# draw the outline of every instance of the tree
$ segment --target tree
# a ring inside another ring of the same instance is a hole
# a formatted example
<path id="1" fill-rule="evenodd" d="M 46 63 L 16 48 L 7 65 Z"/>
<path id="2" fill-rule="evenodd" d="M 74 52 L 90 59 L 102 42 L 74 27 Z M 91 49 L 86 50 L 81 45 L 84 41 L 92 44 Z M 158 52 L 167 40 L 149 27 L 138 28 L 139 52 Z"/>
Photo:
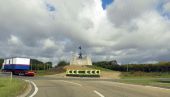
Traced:
<path id="1" fill-rule="evenodd" d="M 48 62 L 44 63 L 43 62 L 36 59 L 31 59 L 31 70 L 49 70 L 47 69 L 52 68 L 52 62 Z"/>
<path id="2" fill-rule="evenodd" d="M 4 61 L 4 59 L 0 59 L 0 70 L 2 66 L 2 65 Z"/>
<path id="3" fill-rule="evenodd" d="M 46 62 L 45 65 L 47 69 L 53 68 L 52 67 L 52 62 Z"/>
<path id="4" fill-rule="evenodd" d="M 63 60 L 59 62 L 57 66 L 64 66 L 69 65 L 69 63 Z"/>

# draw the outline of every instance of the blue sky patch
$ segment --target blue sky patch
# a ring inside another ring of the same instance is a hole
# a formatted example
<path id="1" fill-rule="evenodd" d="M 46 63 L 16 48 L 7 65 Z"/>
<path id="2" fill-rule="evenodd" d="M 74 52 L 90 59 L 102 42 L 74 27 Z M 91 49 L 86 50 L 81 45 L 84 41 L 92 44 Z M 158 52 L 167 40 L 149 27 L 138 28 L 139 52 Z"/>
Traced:
<path id="1" fill-rule="evenodd" d="M 114 0 L 102 0 L 102 6 L 104 10 L 105 10 L 107 6 L 111 4 Z"/>
<path id="2" fill-rule="evenodd" d="M 164 17 L 170 19 L 170 13 L 165 11 L 164 7 L 162 6 L 166 5 L 164 4 L 168 2 L 166 2 L 160 1 L 158 5 L 157 4 L 157 8 L 156 8 L 159 13 Z"/>
<path id="3" fill-rule="evenodd" d="M 46 4 L 47 10 L 51 12 L 53 11 L 57 11 L 56 10 L 55 6 L 51 5 L 53 4 L 47 3 Z"/>

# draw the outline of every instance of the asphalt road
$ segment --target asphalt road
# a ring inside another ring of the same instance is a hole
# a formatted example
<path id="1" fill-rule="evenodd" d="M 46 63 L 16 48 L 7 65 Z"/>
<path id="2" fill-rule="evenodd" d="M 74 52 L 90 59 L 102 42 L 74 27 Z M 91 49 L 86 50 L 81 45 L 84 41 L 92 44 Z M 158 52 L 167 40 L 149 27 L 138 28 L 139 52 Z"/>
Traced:
<path id="1" fill-rule="evenodd" d="M 92 79 L 88 79 L 82 78 L 84 79 L 64 78 L 40 78 L 42 77 L 38 78 L 31 79 L 37 86 L 38 87 L 38 91 L 36 95 L 33 97 L 170 97 L 170 90 L 163 89 L 151 87 L 134 85 L 119 83 L 115 82 L 112 80 L 104 80 Z"/>

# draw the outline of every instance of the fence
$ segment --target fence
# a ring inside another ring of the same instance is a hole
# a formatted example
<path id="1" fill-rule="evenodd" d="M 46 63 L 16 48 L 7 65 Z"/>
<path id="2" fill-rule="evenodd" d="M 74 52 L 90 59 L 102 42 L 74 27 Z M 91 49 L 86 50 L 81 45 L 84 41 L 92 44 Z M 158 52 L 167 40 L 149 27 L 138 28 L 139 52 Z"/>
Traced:
<path id="1" fill-rule="evenodd" d="M 84 77 L 100 77 L 100 70 L 67 70 L 66 72 L 66 76 L 71 76 Z"/>

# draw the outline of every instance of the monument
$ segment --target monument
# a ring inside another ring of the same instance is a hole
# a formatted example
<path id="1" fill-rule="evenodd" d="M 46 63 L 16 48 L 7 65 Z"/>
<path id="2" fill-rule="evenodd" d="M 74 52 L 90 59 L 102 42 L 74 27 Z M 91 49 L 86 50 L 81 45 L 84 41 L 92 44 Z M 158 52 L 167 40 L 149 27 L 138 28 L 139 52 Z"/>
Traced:
<path id="1" fill-rule="evenodd" d="M 79 49 L 79 53 L 77 57 L 77 54 L 74 54 L 71 59 L 70 61 L 70 65 L 77 65 L 81 66 L 86 65 L 92 65 L 92 62 L 90 57 L 86 55 L 87 56 L 83 56 L 82 52 L 82 48 L 80 45 Z"/>

